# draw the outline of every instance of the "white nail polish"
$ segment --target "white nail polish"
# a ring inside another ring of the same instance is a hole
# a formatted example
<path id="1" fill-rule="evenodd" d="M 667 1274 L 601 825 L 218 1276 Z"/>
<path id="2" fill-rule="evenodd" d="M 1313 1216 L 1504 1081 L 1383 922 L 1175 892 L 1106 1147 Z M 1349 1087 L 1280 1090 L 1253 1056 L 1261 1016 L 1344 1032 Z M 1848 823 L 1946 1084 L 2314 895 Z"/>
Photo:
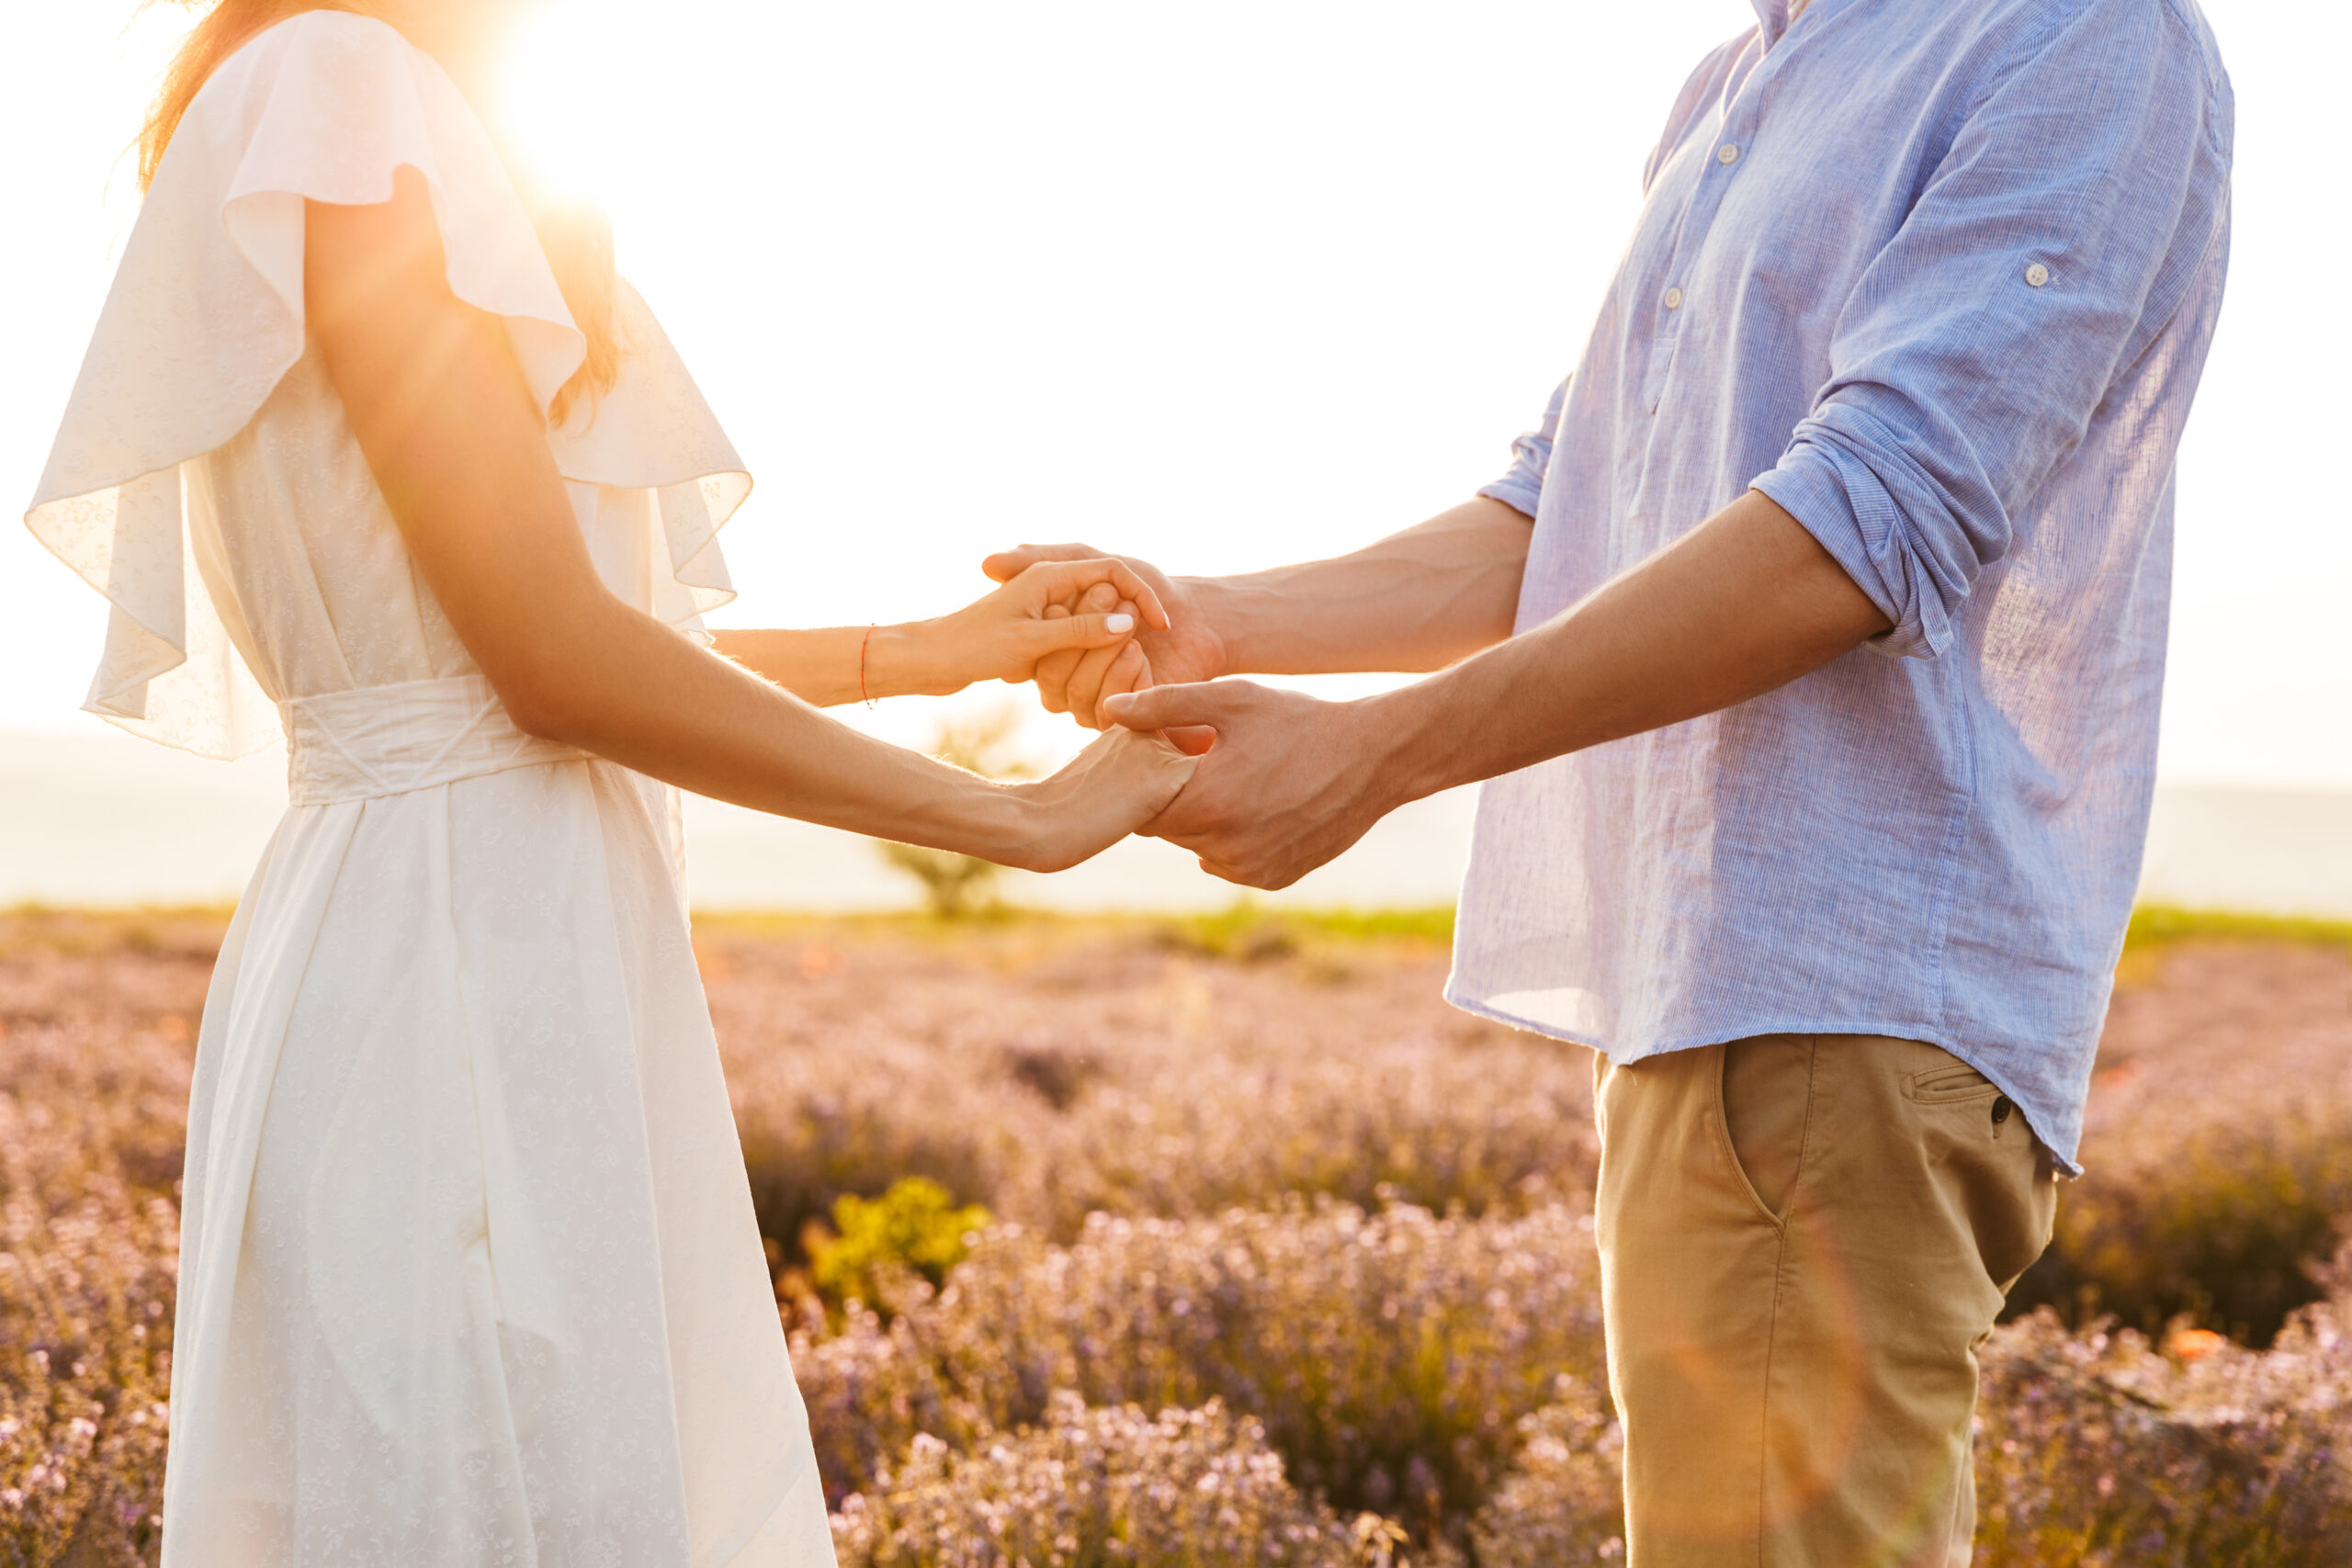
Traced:
<path id="1" fill-rule="evenodd" d="M 1107 629 L 1114 633 L 1125 633 L 1130 631 L 1135 626 L 1134 616 L 1124 614 L 1118 614 L 1107 616 L 1106 624 Z"/>

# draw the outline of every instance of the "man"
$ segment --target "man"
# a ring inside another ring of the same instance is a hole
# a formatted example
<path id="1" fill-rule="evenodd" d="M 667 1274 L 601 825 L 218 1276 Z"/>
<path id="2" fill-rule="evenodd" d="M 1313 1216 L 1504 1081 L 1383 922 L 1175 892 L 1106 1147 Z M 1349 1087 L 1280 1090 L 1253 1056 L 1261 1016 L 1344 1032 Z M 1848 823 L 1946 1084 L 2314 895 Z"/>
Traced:
<path id="1" fill-rule="evenodd" d="M 1177 625 L 1118 659 L 1098 654 L 1045 672 L 1047 701 L 1092 722 L 1216 732 L 1192 785 L 1153 828 L 1228 879 L 1277 888 L 1332 857 L 1401 802 L 1487 778 L 1462 901 L 1452 1001 L 1597 1050 L 1598 1228 L 1634 1568 L 1966 1562 L 1975 1354 L 2013 1280 L 2048 1241 L 2058 1170 L 2074 1171 L 2084 1096 L 2144 840 L 2166 627 L 2174 454 L 2215 322 L 2225 269 L 2232 100 L 2211 35 L 2190 0 L 1815 0 L 1792 23 L 1785 0 L 1757 0 L 1759 28 L 1711 54 L 1685 87 L 1646 171 L 1646 206 L 1581 359 L 1506 477 L 1467 504 L 1351 556 L 1232 580 L 1154 580 Z M 1397 692 L 1340 705 L 1216 677 L 1350 670 L 1443 671 Z M 1070 547 L 992 557 L 999 577 Z"/>

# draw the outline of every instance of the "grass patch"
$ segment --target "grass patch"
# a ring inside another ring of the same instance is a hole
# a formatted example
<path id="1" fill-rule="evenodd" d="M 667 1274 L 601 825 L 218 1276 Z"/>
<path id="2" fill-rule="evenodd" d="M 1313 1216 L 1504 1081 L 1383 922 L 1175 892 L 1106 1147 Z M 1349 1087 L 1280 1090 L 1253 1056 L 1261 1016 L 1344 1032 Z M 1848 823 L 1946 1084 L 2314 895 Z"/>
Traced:
<path id="1" fill-rule="evenodd" d="M 1167 949 L 1207 956 L 1251 961 L 1291 954 L 1306 944 L 1452 943 L 1455 912 L 1451 906 L 1396 909 L 1311 908 L 1264 906 L 1245 898 L 1221 910 L 1174 915 L 1136 911 L 1067 912 L 991 903 L 953 919 L 920 909 L 829 913 L 781 910 L 695 910 L 693 919 L 697 932 L 759 941 L 822 937 L 837 941 L 953 942 L 959 939 L 998 933 L 1035 938 L 1138 937 Z"/>
<path id="2" fill-rule="evenodd" d="M 1204 954 L 1240 956 L 1283 937 L 1341 942 L 1415 942 L 1436 945 L 1452 943 L 1456 915 L 1453 906 L 1366 909 L 1272 907 L 1244 898 L 1219 911 L 1172 915 L 1139 911 L 1066 912 L 990 903 L 953 919 L 920 910 L 835 912 L 781 909 L 696 909 L 697 929 L 752 940 L 826 935 L 877 941 L 946 940 L 979 931 L 1016 930 L 1035 933 L 1159 933 Z M 235 911 L 233 903 L 119 908 L 62 907 L 30 901 L 0 909 L 0 951 L 36 944 L 73 953 L 99 953 L 151 943 L 160 928 L 224 929 Z M 2127 953 L 2192 940 L 2259 941 L 2352 948 L 2352 921 L 2152 905 L 2134 910 L 2124 940 Z"/>
<path id="3" fill-rule="evenodd" d="M 159 906 L 114 908 L 63 908 L 29 901 L 0 910 L 0 960 L 37 953 L 89 958 L 119 952 L 174 957 L 209 959 L 216 953 L 235 909 L 233 905 Z"/>
<path id="4" fill-rule="evenodd" d="M 882 940 L 919 937 L 937 940 L 977 931 L 1018 929 L 1037 932 L 1159 932 L 1170 942 L 1210 956 L 1253 956 L 1281 941 L 1453 942 L 1456 912 L 1451 905 L 1397 908 L 1317 908 L 1264 905 L 1246 897 L 1220 910 L 1172 915 L 1137 911 L 1066 912 L 998 904 L 979 908 L 961 919 L 945 919 L 916 910 L 830 913 L 781 910 L 697 910 L 697 928 L 753 938 L 832 933 Z M 2352 921 L 2148 905 L 2133 910 L 2124 945 L 2129 953 L 2193 940 L 2270 942 L 2352 948 Z"/>
<path id="5" fill-rule="evenodd" d="M 1302 909 L 1267 908 L 1244 900 L 1222 911 L 1159 919 L 1153 923 L 1161 946 L 1212 957 L 1254 962 L 1292 956 L 1305 948 L 1370 944 L 1450 945 L 1453 934 L 1454 912 L 1452 907 L 1394 910 Z"/>
<path id="6" fill-rule="evenodd" d="M 2127 952 L 2191 940 L 2207 939 L 2293 942 L 2312 945 L 2352 947 L 2352 922 L 2309 918 L 2271 916 L 2227 911 L 2189 909 L 2152 904 L 2134 909 L 2124 939 Z"/>

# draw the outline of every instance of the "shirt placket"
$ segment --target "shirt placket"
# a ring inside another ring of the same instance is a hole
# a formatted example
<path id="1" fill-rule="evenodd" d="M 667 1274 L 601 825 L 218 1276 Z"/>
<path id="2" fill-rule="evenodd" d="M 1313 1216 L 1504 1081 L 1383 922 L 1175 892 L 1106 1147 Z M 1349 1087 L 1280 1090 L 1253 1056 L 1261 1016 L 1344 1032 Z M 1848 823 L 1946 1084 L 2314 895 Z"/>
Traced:
<path id="1" fill-rule="evenodd" d="M 1747 165 L 1768 86 L 1809 26 L 1798 25 L 1772 42 L 1727 103 L 1699 155 L 1705 160 L 1691 186 L 1664 278 L 1654 295 L 1653 343 L 1641 396 L 1646 412 L 1656 416 L 1683 335 L 1696 313 L 1723 305 L 1704 299 L 1690 284 L 1694 259 L 1703 248 L 1732 183 Z"/>

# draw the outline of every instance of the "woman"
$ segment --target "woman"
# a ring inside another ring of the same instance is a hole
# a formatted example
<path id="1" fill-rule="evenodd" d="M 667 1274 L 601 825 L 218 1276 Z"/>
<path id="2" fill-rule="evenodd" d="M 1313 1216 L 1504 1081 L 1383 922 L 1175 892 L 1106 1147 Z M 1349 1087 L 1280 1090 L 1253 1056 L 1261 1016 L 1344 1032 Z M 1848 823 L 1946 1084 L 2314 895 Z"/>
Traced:
<path id="1" fill-rule="evenodd" d="M 1046 869 L 1074 864 L 1153 817 L 1182 784 L 1191 762 L 1159 741 L 1101 742 L 1051 780 L 1006 788 L 858 736 L 808 705 L 1025 674 L 1042 652 L 1118 645 L 1134 623 L 1051 609 L 1106 582 L 1164 625 L 1145 587 L 1110 562 L 1038 570 L 955 616 L 902 629 L 721 635 L 718 656 L 688 635 L 729 591 L 712 536 L 748 487 L 736 458 L 650 312 L 613 271 L 600 225 L 523 203 L 472 105 L 509 6 L 481 0 L 318 7 L 219 0 L 178 57 L 144 144 L 149 189 L 28 524 L 116 607 L 90 706 L 160 740 L 227 756 L 285 728 L 292 802 L 229 932 L 202 1022 L 190 1113 L 163 1551 L 167 1564 L 803 1564 L 831 1561 L 827 1524 L 688 939 L 667 784 L 796 818 Z"/>

